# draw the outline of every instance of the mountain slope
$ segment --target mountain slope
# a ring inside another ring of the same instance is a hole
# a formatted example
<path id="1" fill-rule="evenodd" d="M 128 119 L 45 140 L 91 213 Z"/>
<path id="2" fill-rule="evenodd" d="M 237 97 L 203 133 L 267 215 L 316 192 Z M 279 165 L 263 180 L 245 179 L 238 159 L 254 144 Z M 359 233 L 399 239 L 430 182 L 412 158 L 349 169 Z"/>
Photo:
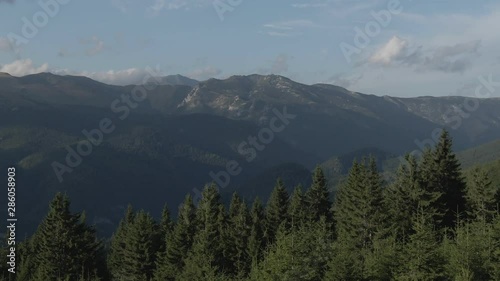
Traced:
<path id="1" fill-rule="evenodd" d="M 104 134 L 102 144 L 93 146 L 90 155 L 81 157 L 80 164 L 74 168 L 67 159 L 70 151 L 78 151 L 78 143 L 87 139 L 82 133 L 82 129 L 91 130 L 97 127 L 100 120 L 110 114 L 107 109 L 84 106 L 76 108 L 29 109 L 21 107 L 15 112 L 0 112 L 0 120 L 10 120 L 0 125 L 0 168 L 14 166 L 18 169 L 19 189 L 19 215 L 24 218 L 19 227 L 19 233 L 31 232 L 45 210 L 47 201 L 58 191 L 63 191 L 77 199 L 74 203 L 75 208 L 87 209 L 90 222 L 104 224 L 103 231 L 111 230 L 122 215 L 127 204 L 132 201 L 137 208 L 145 208 L 158 215 L 161 210 L 151 209 L 150 206 L 162 206 L 166 202 L 175 213 L 185 194 L 197 189 L 201 190 L 205 184 L 214 180 L 210 173 L 226 172 L 228 161 L 237 161 L 242 172 L 230 178 L 229 186 L 236 186 L 274 166 L 285 162 L 306 163 L 310 168 L 319 159 L 293 148 L 277 136 L 253 161 L 247 161 L 236 149 L 241 142 L 258 133 L 259 128 L 250 122 L 206 115 L 172 116 L 168 117 L 134 112 L 125 121 L 114 118 L 115 132 Z M 62 175 L 63 182 L 59 181 L 53 166 L 55 161 L 72 169 Z M 5 203 L 6 198 L 1 198 L 0 203 Z"/>
<path id="2" fill-rule="evenodd" d="M 18 167 L 20 187 L 25 191 L 19 194 L 21 212 L 26 219 L 21 224 L 27 232 L 30 225 L 36 225 L 48 201 L 56 191 L 64 191 L 76 198 L 75 206 L 89 211 L 89 218 L 96 223 L 113 225 L 120 218 L 126 205 L 133 200 L 137 208 L 160 206 L 167 202 L 173 211 L 186 193 L 195 192 L 212 179 L 210 173 L 227 172 L 228 163 L 238 162 L 242 169 L 239 175 L 230 177 L 229 187 L 224 192 L 247 189 L 246 196 L 267 194 L 276 175 L 283 176 L 290 183 L 296 181 L 308 184 L 307 171 L 325 161 L 338 180 L 353 159 L 368 151 L 383 158 L 418 149 L 417 143 L 430 138 L 435 129 L 447 125 L 439 116 L 463 102 L 465 98 L 423 98 L 405 99 L 359 94 L 330 84 L 304 85 L 280 76 L 236 76 L 223 80 L 210 79 L 192 86 L 178 85 L 159 85 L 147 91 L 147 98 L 139 103 L 129 99 L 137 86 L 110 86 L 84 77 L 64 76 L 43 73 L 16 78 L 6 74 L 0 74 L 0 167 L 5 168 L 11 165 Z M 457 150 L 473 147 L 491 140 L 500 139 L 500 99 L 486 99 L 479 101 L 481 109 L 471 114 L 456 131 L 451 129 Z M 83 157 L 81 164 L 64 175 L 64 181 L 60 184 L 52 166 L 55 161 L 66 163 L 67 146 L 74 148 L 85 138 L 81 131 L 96 129 L 103 118 L 109 118 L 116 127 L 88 157 Z M 250 143 L 251 139 L 258 140 L 263 147 L 254 146 L 256 157 L 250 161 L 238 150 L 243 142 Z M 128 102 L 129 114 L 121 120 L 122 112 L 116 113 L 113 104 L 118 103 L 122 106 Z M 4 203 L 7 198 L 1 197 L 0 203 Z M 248 188 L 250 183 L 258 189 Z M 149 209 L 155 214 L 161 211 Z"/>

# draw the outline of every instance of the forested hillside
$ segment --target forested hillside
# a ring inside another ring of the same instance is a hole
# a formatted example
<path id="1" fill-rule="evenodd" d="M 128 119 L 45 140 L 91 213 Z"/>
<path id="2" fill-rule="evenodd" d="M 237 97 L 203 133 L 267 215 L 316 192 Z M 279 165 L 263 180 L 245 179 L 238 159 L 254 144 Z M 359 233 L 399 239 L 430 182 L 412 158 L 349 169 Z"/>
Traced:
<path id="1" fill-rule="evenodd" d="M 69 198 L 59 192 L 51 202 L 49 211 L 33 236 L 24 241 L 19 247 L 17 279 L 6 275 L 3 280 L 26 280 L 40 281 L 63 280 L 187 280 L 393 280 L 500 280 L 500 187 L 492 185 L 488 172 L 476 170 L 467 181 L 453 151 L 450 136 L 445 131 L 434 149 L 427 151 L 419 161 L 409 155 L 399 169 L 396 181 L 389 184 L 384 183 L 373 158 L 353 163 L 346 182 L 341 186 L 335 198 L 330 194 L 325 176 L 321 168 L 315 168 L 310 187 L 297 186 L 291 195 L 282 180 L 278 179 L 268 201 L 264 203 L 257 198 L 249 203 L 234 193 L 228 209 L 222 202 L 218 187 L 214 183 L 205 187 L 201 201 L 195 204 L 191 195 L 187 195 L 175 219 L 171 214 L 168 207 L 164 207 L 160 221 L 155 221 L 149 213 L 129 207 L 110 240 L 98 240 L 94 228 L 86 223 L 85 214 L 73 212 L 70 208 Z"/>
<path id="2" fill-rule="evenodd" d="M 436 128 L 451 126 L 438 117 L 464 102 L 464 98 L 416 98 L 406 99 L 368 95 L 352 92 L 340 87 L 325 84 L 305 85 L 277 75 L 234 76 L 223 80 L 211 79 L 203 82 L 187 81 L 181 77 L 164 77 L 156 87 L 147 92 L 147 99 L 127 106 L 122 99 L 130 96 L 135 86 L 112 86 L 83 77 L 42 73 L 20 77 L 0 74 L 0 120 L 7 120 L 0 123 L 0 167 L 16 166 L 23 192 L 19 194 L 19 209 L 24 220 L 19 222 L 19 233 L 31 235 L 41 217 L 47 210 L 46 203 L 58 192 L 65 192 L 72 198 L 75 208 L 87 210 L 88 222 L 97 224 L 100 234 L 109 235 L 116 226 L 128 203 L 132 200 L 137 208 L 159 213 L 165 200 L 170 206 L 178 205 L 186 193 L 199 193 L 202 186 L 214 178 L 209 175 L 224 172 L 228 163 L 236 160 L 242 169 L 238 176 L 233 176 L 221 192 L 225 198 L 236 190 L 245 198 L 268 197 L 271 184 L 278 175 L 289 185 L 311 183 L 306 174 L 317 164 L 321 162 L 333 190 L 344 180 L 354 158 L 370 154 L 376 156 L 380 169 L 386 171 L 385 160 L 419 148 L 419 144 L 426 142 Z M 457 150 L 469 148 L 500 137 L 499 123 L 500 99 L 480 99 L 481 110 L 470 115 L 457 130 L 452 130 Z M 111 134 L 103 134 L 102 142 L 93 148 L 90 155 L 82 158 L 80 165 L 63 174 L 62 183 L 54 168 L 53 163 L 66 164 L 66 156 L 89 138 L 82 131 L 94 132 L 105 117 L 117 128 Z M 287 115 L 285 127 L 274 134 L 271 142 L 262 146 L 260 131 L 271 128 L 271 121 Z M 260 141 L 249 146 L 251 140 L 256 138 Z M 6 197 L 0 197 L 0 204 L 6 203 Z M 480 123 L 482 130 L 472 130 Z M 177 208 L 172 207 L 172 213 L 177 214 Z M 441 113 L 429 115 L 429 111 Z"/>

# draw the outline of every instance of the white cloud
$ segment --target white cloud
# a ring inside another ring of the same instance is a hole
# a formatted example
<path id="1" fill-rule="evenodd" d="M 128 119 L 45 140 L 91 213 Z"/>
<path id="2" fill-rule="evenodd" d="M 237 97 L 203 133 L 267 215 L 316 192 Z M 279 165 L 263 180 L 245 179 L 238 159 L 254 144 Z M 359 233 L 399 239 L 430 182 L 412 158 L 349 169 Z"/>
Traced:
<path id="1" fill-rule="evenodd" d="M 59 75 L 65 75 L 84 76 L 107 84 L 120 85 L 143 84 L 144 77 L 159 76 L 165 76 L 165 74 L 155 68 L 150 70 L 146 69 L 132 68 L 121 70 L 97 71 L 77 71 L 66 69 L 57 69 L 49 67 L 48 63 L 45 63 L 39 66 L 36 66 L 31 59 L 25 59 L 23 60 L 17 60 L 11 63 L 3 65 L 0 65 L 0 72 L 5 72 L 15 76 L 22 76 L 44 72 L 50 72 Z M 209 69 L 204 70 L 208 73 Z M 203 73 L 197 72 L 201 75 Z"/>
<path id="2" fill-rule="evenodd" d="M 31 59 L 24 59 L 22 60 L 17 60 L 9 64 L 2 65 L 0 68 L 0 72 L 5 72 L 10 74 L 14 76 L 23 76 L 37 73 L 46 72 L 49 70 L 49 65 L 46 63 L 39 66 L 38 67 L 34 65 Z"/>
<path id="3" fill-rule="evenodd" d="M 399 58 L 404 55 L 407 50 L 408 46 L 408 41 L 407 41 L 396 36 L 394 36 L 383 46 L 372 55 L 369 59 L 370 62 L 375 63 L 380 63 L 386 65 L 391 64 L 394 60 Z"/>
<path id="4" fill-rule="evenodd" d="M 94 72 L 90 71 L 75 71 L 66 69 L 52 70 L 54 74 L 62 75 L 66 75 L 85 76 L 100 82 L 113 85 L 121 85 L 142 84 L 144 77 L 150 77 L 151 75 L 146 69 L 132 68 L 121 70 L 97 71 Z"/>
<path id="5" fill-rule="evenodd" d="M 262 26 L 266 29 L 264 32 L 260 32 L 270 36 L 287 37 L 297 36 L 303 34 L 301 30 L 313 28 L 322 28 L 323 26 L 317 24 L 309 20 L 305 20 L 301 19 L 302 20 L 294 20 L 277 22 L 265 24 Z"/>
<path id="6" fill-rule="evenodd" d="M 418 72 L 437 71 L 452 73 L 463 73 L 467 70 L 472 67 L 474 59 L 480 56 L 479 50 L 481 47 L 481 41 L 479 40 L 458 43 L 453 45 L 432 46 L 424 48 L 423 46 L 411 47 L 409 41 L 399 38 L 401 37 L 394 36 L 385 44 L 378 49 L 368 58 L 368 62 L 372 64 L 381 65 L 385 67 L 403 66 L 410 67 Z"/>

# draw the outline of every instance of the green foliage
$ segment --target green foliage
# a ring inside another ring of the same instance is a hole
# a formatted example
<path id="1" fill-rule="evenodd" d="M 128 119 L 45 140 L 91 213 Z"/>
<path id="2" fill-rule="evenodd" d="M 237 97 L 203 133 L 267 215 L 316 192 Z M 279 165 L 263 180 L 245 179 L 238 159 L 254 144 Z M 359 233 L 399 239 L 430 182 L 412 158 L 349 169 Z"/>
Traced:
<path id="1" fill-rule="evenodd" d="M 485 221 L 474 221 L 476 222 L 466 223 L 457 226 L 454 237 L 452 241 L 446 241 L 442 244 L 445 250 L 445 254 L 448 259 L 446 268 L 450 279 L 457 280 L 481 280 L 494 280 L 490 270 L 493 265 L 493 251 L 495 248 L 492 225 L 485 223 Z"/>
<path id="2" fill-rule="evenodd" d="M 321 217 L 324 217 L 330 222 L 332 218 L 331 214 L 331 210 L 332 204 L 330 200 L 330 194 L 328 188 L 328 184 L 323 172 L 321 168 L 317 166 L 313 173 L 313 181 L 311 187 L 307 191 L 305 195 L 305 200 L 308 212 L 308 219 L 312 221 L 319 221 Z"/>
<path id="3" fill-rule="evenodd" d="M 270 244 L 274 243 L 278 228 L 283 223 L 287 223 L 288 214 L 289 196 L 282 180 L 278 179 L 269 199 L 265 210 L 266 214 L 265 227 L 265 231 L 266 243 Z"/>
<path id="4" fill-rule="evenodd" d="M 500 214 L 497 213 L 492 225 L 492 254 L 490 271 L 493 278 L 493 280 L 500 280 Z"/>
<path id="5" fill-rule="evenodd" d="M 234 275 L 242 277 L 247 275 L 250 269 L 251 261 L 251 257 L 248 250 L 248 242 L 251 232 L 251 218 L 247 206 L 235 192 L 232 199 L 229 209 L 228 237 L 228 240 L 226 244 L 228 244 L 225 255 L 228 259 L 229 265 L 229 272 Z"/>
<path id="6" fill-rule="evenodd" d="M 302 191 L 302 188 L 299 184 L 295 189 L 291 196 L 290 200 L 289 211 L 289 224 L 292 229 L 298 228 L 304 225 L 308 220 L 308 211 L 304 195 Z"/>
<path id="7" fill-rule="evenodd" d="M 212 271 L 224 271 L 226 264 L 226 257 L 224 254 L 225 245 L 224 244 L 223 233 L 225 226 L 225 216 L 220 199 L 220 195 L 214 183 L 205 188 L 202 194 L 202 198 L 198 205 L 196 218 L 198 222 L 198 229 L 194 241 L 193 247 L 189 252 L 186 261 L 186 265 L 181 275 L 180 280 L 186 280 L 193 277 L 192 281 L 206 274 L 210 275 Z"/>
<path id="8" fill-rule="evenodd" d="M 150 280 L 156 267 L 155 263 L 161 244 L 161 230 L 152 217 L 144 211 L 134 212 L 131 206 L 129 206 L 125 215 L 113 237 L 111 243 L 108 261 L 108 266 L 113 280 L 128 280 L 132 281 L 139 280 Z"/>
<path id="9" fill-rule="evenodd" d="M 345 185 L 341 187 L 337 195 L 335 210 L 335 219 L 337 231 L 337 236 L 340 239 L 348 240 L 354 243 L 357 248 L 363 248 L 370 247 L 372 240 L 382 225 L 383 199 L 382 194 L 382 190 L 378 174 L 372 164 L 367 168 L 364 164 L 355 162 Z"/>
<path id="10" fill-rule="evenodd" d="M 18 273 L 15 280 L 38 281 L 106 281 L 110 280 L 131 281 L 139 280 L 172 281 L 211 280 L 215 281 L 244 280 L 312 280 L 316 281 L 355 280 L 369 281 L 402 280 L 500 280 L 500 216 L 498 212 L 498 191 L 485 172 L 477 170 L 470 174 L 465 185 L 451 147 L 451 141 L 445 132 L 437 147 L 426 151 L 420 161 L 409 155 L 400 167 L 394 182 L 387 185 L 383 181 L 373 157 L 368 161 L 354 162 L 345 183 L 339 188 L 332 208 L 325 176 L 320 168 L 314 169 L 311 187 L 304 193 L 299 185 L 289 197 L 283 182 L 278 179 L 265 208 L 257 197 L 250 210 L 242 197 L 234 193 L 226 210 L 216 184 L 207 185 L 196 207 L 190 194 L 186 197 L 174 222 L 167 207 L 163 208 L 159 224 L 145 211 L 135 212 L 130 205 L 110 241 L 107 260 L 103 259 L 103 247 L 96 237 L 94 229 L 86 225 L 84 213 L 70 213 L 68 197 L 59 194 L 53 199 L 48 213 L 35 234 L 18 245 Z M 0 250 L 0 254 L 6 255 L 5 245 Z M 10 275 L 2 275 L 0 279 L 9 280 Z"/>
<path id="11" fill-rule="evenodd" d="M 447 131 L 444 130 L 442 133 L 438 143 L 434 149 L 425 153 L 421 165 L 421 186 L 429 193 L 436 193 L 440 195 L 436 200 L 432 200 L 431 205 L 437 212 L 438 217 L 436 221 L 440 228 L 446 227 L 450 229 L 454 227 L 457 216 L 465 211 L 465 201 L 464 197 L 465 193 L 466 185 L 464 178 L 462 175 L 461 166 L 456 156 L 452 150 L 452 141 Z"/>
<path id="12" fill-rule="evenodd" d="M 139 211 L 136 215 L 132 222 L 127 229 L 127 234 L 125 238 L 125 246 L 123 258 L 123 262 L 121 265 L 121 272 L 122 279 L 134 281 L 145 280 L 149 280 L 153 275 L 155 268 L 155 260 L 160 244 L 159 229 L 153 218 L 147 213 L 143 211 Z"/>
<path id="13" fill-rule="evenodd" d="M 178 218 L 171 235 L 167 236 L 166 243 L 166 249 L 164 254 L 160 253 L 157 262 L 157 270 L 156 268 L 154 279 L 158 281 L 174 280 L 180 271 L 183 269 L 188 252 L 191 249 L 196 231 L 196 209 L 191 196 L 187 194 L 186 198 L 180 208 Z"/>
<path id="14" fill-rule="evenodd" d="M 402 265 L 399 267 L 398 280 L 440 280 L 443 276 L 443 272 L 444 258 L 439 245 L 437 234 L 434 228 L 434 223 L 432 220 L 432 215 L 425 212 L 424 208 L 420 207 L 418 211 L 413 217 L 412 222 L 413 233 L 409 237 L 409 241 L 403 247 Z"/>
<path id="15" fill-rule="evenodd" d="M 483 170 L 475 169 L 469 179 L 466 190 L 465 198 L 466 200 L 467 214 L 470 219 L 487 222 L 491 221 L 497 210 L 496 198 L 495 198 L 497 191 L 493 186 L 491 181 L 488 176 Z"/>
<path id="16" fill-rule="evenodd" d="M 418 205 L 423 203 L 421 201 L 425 200 L 425 191 L 419 186 L 420 176 L 419 167 L 417 161 L 413 156 L 408 155 L 405 157 L 406 163 L 402 163 L 398 171 L 395 181 L 384 190 L 384 202 L 387 211 L 388 227 L 398 239 L 400 241 L 405 241 L 412 231 L 412 223 L 411 219 L 418 209 Z"/>
<path id="17" fill-rule="evenodd" d="M 262 281 L 273 280 L 323 280 L 324 275 L 332 252 L 331 245 L 331 234 L 323 218 L 321 221 L 312 223 L 308 228 L 302 228 L 292 231 L 288 231 L 281 227 L 277 235 L 277 243 L 271 247 L 267 254 L 265 259 L 258 265 L 253 268 L 250 280 Z"/>
<path id="18" fill-rule="evenodd" d="M 68 197 L 58 192 L 51 203 L 47 215 L 32 238 L 31 245 L 26 245 L 22 267 L 23 278 L 29 278 L 36 281 L 41 280 L 47 281 L 56 280 L 75 280 L 81 278 L 97 277 L 99 265 L 97 264 L 103 260 L 100 256 L 102 244 L 95 236 L 95 230 L 85 224 L 84 216 L 80 213 L 74 214 L 70 212 L 70 203 Z M 29 265 L 31 274 L 27 273 L 26 266 Z"/>
<path id="19" fill-rule="evenodd" d="M 248 241 L 248 253 L 250 257 L 252 265 L 256 264 L 262 259 L 265 242 L 264 233 L 264 227 L 265 219 L 264 208 L 259 198 L 256 198 L 252 206 L 250 214 L 250 222 L 251 226 L 250 235 Z"/>

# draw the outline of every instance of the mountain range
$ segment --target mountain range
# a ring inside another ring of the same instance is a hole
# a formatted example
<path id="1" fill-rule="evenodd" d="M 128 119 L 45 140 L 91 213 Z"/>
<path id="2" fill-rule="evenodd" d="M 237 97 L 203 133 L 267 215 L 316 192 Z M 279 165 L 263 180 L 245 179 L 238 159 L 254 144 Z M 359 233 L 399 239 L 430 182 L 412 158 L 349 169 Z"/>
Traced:
<path id="1" fill-rule="evenodd" d="M 233 76 L 225 80 L 211 79 L 199 82 L 180 76 L 159 77 L 153 87 L 132 85 L 126 86 L 107 85 L 84 77 L 55 75 L 47 72 L 17 78 L 2 72 L 0 80 L 0 167 L 16 166 L 18 170 L 20 214 L 26 218 L 21 226 L 28 233 L 32 231 L 31 226 L 37 224 L 46 207 L 46 202 L 58 191 L 66 191 L 74 200 L 73 207 L 88 210 L 88 217 L 102 229 L 112 229 L 131 200 L 136 208 L 145 208 L 157 215 L 161 212 L 149 206 L 160 206 L 166 202 L 174 212 L 186 193 L 191 192 L 195 197 L 206 183 L 215 180 L 224 183 L 221 193 L 227 195 L 237 189 L 247 197 L 267 195 L 276 177 L 281 175 L 290 189 L 297 183 L 309 184 L 309 170 L 321 163 L 331 175 L 337 169 L 344 174 L 347 161 L 370 153 L 385 161 L 411 151 L 423 149 L 425 144 L 431 144 L 437 129 L 446 127 L 454 138 L 456 150 L 465 150 L 500 139 L 500 98 L 481 99 L 461 97 L 427 97 L 403 98 L 362 94 L 329 84 L 304 85 L 278 75 Z M 80 143 L 89 138 L 83 133 L 98 130 L 103 119 L 109 120 L 114 128 L 113 132 L 103 134 L 102 142 L 92 147 L 92 152 L 60 179 L 54 171 L 54 162 L 66 165 L 68 154 L 77 150 Z M 139 88 L 143 91 L 143 99 L 133 99 Z"/>

